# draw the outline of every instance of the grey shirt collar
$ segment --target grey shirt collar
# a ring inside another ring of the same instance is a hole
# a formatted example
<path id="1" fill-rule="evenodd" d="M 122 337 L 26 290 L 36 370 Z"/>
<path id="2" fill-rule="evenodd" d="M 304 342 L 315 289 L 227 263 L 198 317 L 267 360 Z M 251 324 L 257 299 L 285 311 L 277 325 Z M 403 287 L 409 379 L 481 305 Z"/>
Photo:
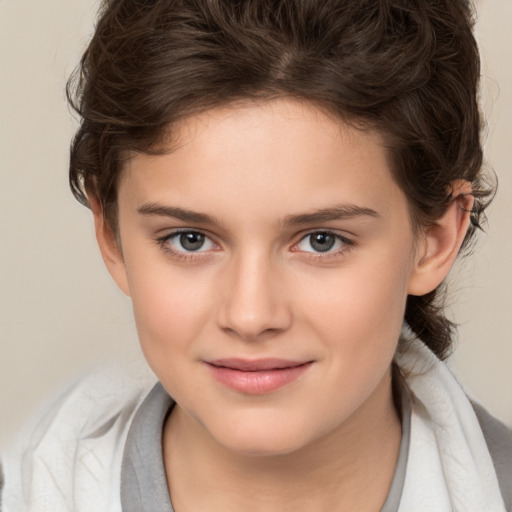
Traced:
<path id="1" fill-rule="evenodd" d="M 162 430 L 166 419 L 175 403 L 161 385 L 157 383 L 140 406 L 130 427 L 125 447 L 121 473 L 121 503 L 123 512 L 174 512 L 172 506 L 168 490 L 162 451 Z M 401 412 L 402 434 L 398 460 L 391 486 L 386 500 L 380 512 L 394 512 L 398 510 L 404 484 L 410 440 L 411 409 L 408 389 L 398 372 L 394 372 L 394 395 L 398 410 Z"/>

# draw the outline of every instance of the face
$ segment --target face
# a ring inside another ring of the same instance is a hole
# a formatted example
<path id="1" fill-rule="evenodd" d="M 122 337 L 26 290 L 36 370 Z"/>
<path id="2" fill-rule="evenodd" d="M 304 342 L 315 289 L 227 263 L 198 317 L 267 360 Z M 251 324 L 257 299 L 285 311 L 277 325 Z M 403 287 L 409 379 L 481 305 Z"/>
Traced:
<path id="1" fill-rule="evenodd" d="M 177 148 L 161 156 L 136 155 L 124 171 L 119 186 L 119 234 L 123 255 L 115 278 L 132 299 L 141 346 L 149 364 L 171 396 L 177 401 L 177 414 L 228 449 L 250 454 L 289 453 L 342 428 L 391 393 L 389 370 L 399 336 L 416 255 L 406 198 L 392 179 L 385 152 L 377 133 L 358 131 L 310 106 L 289 100 L 277 101 L 213 110 L 183 121 L 175 130 Z"/>

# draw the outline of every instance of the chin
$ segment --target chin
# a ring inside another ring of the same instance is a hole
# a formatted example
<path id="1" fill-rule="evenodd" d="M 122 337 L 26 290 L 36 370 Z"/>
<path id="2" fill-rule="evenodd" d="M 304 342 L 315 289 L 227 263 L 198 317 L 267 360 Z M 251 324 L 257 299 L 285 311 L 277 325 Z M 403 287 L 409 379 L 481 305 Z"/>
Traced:
<path id="1" fill-rule="evenodd" d="M 303 448 L 314 440 L 315 436 L 308 432 L 297 429 L 297 425 L 287 425 L 282 422 L 278 425 L 271 422 L 267 422 L 257 423 L 253 422 L 249 426 L 242 423 L 237 423 L 235 428 L 229 429 L 224 428 L 221 435 L 216 436 L 215 432 L 211 432 L 217 442 L 230 452 L 245 456 L 262 457 L 278 456 L 293 453 Z"/>
<path id="2" fill-rule="evenodd" d="M 297 451 L 304 446 L 300 443 L 294 443 L 287 439 L 265 438 L 267 439 L 240 439 L 235 442 L 230 440 L 229 444 L 224 444 L 225 448 L 231 452 L 242 456 L 259 457 L 275 457 L 289 454 Z"/>

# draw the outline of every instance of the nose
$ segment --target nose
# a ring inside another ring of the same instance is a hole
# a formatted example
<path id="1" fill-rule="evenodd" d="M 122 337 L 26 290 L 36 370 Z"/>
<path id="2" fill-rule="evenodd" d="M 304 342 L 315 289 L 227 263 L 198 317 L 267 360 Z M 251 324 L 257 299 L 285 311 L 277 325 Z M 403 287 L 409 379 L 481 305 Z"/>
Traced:
<path id="1" fill-rule="evenodd" d="M 250 341 L 266 339 L 284 331 L 290 327 L 292 319 L 292 313 L 286 299 L 286 294 L 281 271 L 278 263 L 273 263 L 263 255 L 252 254 L 241 257 L 231 263 L 229 270 L 223 285 L 223 298 L 219 312 L 219 326 L 228 333 L 246 341 Z"/>

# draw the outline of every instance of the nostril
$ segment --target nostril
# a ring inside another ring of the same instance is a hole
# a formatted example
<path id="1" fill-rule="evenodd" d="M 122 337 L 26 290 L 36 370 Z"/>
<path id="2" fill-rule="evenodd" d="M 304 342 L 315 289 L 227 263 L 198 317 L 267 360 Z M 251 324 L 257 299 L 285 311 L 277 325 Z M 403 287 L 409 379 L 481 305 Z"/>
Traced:
<path id="1" fill-rule="evenodd" d="M 250 331 L 246 329 L 240 328 L 236 329 L 232 327 L 223 327 L 222 330 L 231 337 L 235 337 L 241 339 L 245 341 L 261 341 L 275 336 L 284 329 L 270 328 L 265 328 L 261 330 L 256 330 Z"/>

